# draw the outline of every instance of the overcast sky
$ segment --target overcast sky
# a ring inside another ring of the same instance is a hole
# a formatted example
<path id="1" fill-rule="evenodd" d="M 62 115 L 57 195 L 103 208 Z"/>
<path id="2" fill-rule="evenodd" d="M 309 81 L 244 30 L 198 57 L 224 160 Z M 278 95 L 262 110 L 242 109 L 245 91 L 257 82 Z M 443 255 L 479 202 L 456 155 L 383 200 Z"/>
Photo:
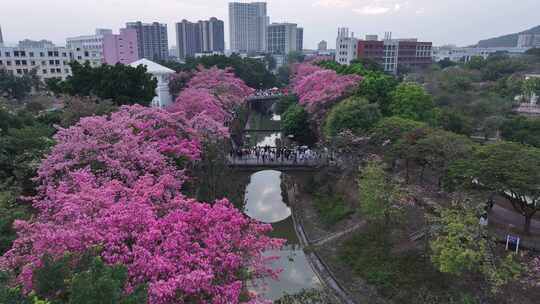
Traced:
<path id="1" fill-rule="evenodd" d="M 378 34 L 382 36 L 385 31 L 393 31 L 393 38 L 418 38 L 425 41 L 433 41 L 435 45 L 448 44 L 467 45 L 474 44 L 480 39 L 521 31 L 540 24 L 540 0 L 268 0 L 268 12 L 271 22 L 294 22 L 304 27 L 304 48 L 315 48 L 319 40 L 327 40 L 330 47 L 334 47 L 337 27 L 349 27 L 357 37 L 362 37 L 366 34 Z M 65 44 L 65 37 L 89 34 L 93 33 L 95 28 L 111 28 L 116 32 L 128 21 L 141 21 L 146 22 L 157 21 L 168 24 L 169 46 L 175 44 L 174 33 L 174 23 L 186 19 L 194 21 L 214 16 L 224 20 L 226 24 L 225 39 L 228 46 L 228 0 L 9 0 L 2 0 L 0 4 L 0 23 L 5 41 L 13 43 L 26 38 L 51 40 L 59 44 Z"/>

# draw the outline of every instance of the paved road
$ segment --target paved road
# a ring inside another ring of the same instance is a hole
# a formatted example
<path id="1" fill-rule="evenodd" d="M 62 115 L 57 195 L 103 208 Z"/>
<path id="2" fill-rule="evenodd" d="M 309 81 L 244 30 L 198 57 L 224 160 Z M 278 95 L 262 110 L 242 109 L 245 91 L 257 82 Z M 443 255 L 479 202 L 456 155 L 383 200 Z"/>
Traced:
<path id="1" fill-rule="evenodd" d="M 524 217 L 518 213 L 514 210 L 510 210 L 506 208 L 501 206 L 501 202 L 497 202 L 489 214 L 489 221 L 497 224 L 502 225 L 508 226 L 510 224 L 519 230 L 523 228 L 524 224 Z M 534 218 L 531 222 L 531 234 L 540 236 L 540 221 Z"/>

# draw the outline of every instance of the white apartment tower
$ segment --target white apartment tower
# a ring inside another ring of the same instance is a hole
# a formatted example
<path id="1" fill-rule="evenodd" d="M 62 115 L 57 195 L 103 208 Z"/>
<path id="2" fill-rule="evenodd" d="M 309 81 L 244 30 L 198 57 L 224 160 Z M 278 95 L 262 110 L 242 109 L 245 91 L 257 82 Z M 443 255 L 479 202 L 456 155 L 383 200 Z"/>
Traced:
<path id="1" fill-rule="evenodd" d="M 238 53 L 247 53 L 266 52 L 267 48 L 267 27 L 269 23 L 269 18 L 267 15 L 267 6 L 265 2 L 259 2 L 245 3 L 233 2 L 229 4 L 230 47 L 231 51 Z"/>
<path id="2" fill-rule="evenodd" d="M 0 47 L 3 46 L 3 38 L 2 34 L 1 25 L 0 27 Z"/>
<path id="3" fill-rule="evenodd" d="M 267 51 L 272 54 L 281 55 L 286 55 L 294 51 L 301 51 L 301 45 L 299 45 L 302 41 L 301 37 L 298 37 L 299 35 L 297 24 L 289 23 L 273 23 L 268 26 L 268 32 Z"/>
<path id="4" fill-rule="evenodd" d="M 338 63 L 348 65 L 353 60 L 357 58 L 357 48 L 358 40 L 354 36 L 354 32 L 349 36 L 349 28 L 338 28 L 338 35 L 336 41 L 336 60 Z"/>

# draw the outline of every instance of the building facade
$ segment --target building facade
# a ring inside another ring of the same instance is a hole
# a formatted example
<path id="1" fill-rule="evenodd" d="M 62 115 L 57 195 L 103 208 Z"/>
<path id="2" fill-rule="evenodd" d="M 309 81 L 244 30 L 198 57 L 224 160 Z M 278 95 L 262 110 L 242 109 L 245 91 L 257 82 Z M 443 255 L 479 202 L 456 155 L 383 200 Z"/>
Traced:
<path id="1" fill-rule="evenodd" d="M 323 40 L 318 43 L 318 48 L 316 48 L 320 51 L 326 51 L 328 48 L 327 41 Z"/>
<path id="2" fill-rule="evenodd" d="M 18 46 L 22 48 L 50 48 L 54 47 L 54 43 L 52 41 L 46 40 L 41 40 L 37 41 L 35 40 L 25 39 L 21 41 L 19 41 Z"/>
<path id="3" fill-rule="evenodd" d="M 229 20 L 230 48 L 232 52 L 241 53 L 259 53 L 266 52 L 267 48 L 267 29 L 269 22 L 269 18 L 267 15 L 267 6 L 265 2 L 241 3 L 233 2 L 229 4 Z"/>
<path id="4" fill-rule="evenodd" d="M 151 74 L 153 78 L 157 80 L 157 85 L 154 97 L 151 102 L 151 106 L 155 107 L 164 108 L 172 103 L 172 97 L 169 90 L 169 80 L 171 75 L 175 73 L 175 71 L 144 58 L 137 61 L 130 63 L 130 66 L 135 68 L 141 65 L 146 67 L 147 73 Z"/>
<path id="5" fill-rule="evenodd" d="M 385 71 L 396 74 L 400 66 L 414 69 L 417 68 L 424 68 L 432 64 L 433 60 L 432 46 L 432 42 L 420 42 L 416 39 L 392 39 L 391 33 L 387 32 L 383 40 L 378 40 L 378 35 L 366 35 L 366 39 L 358 41 L 357 54 L 357 58 L 362 58 L 371 60 L 380 64 Z"/>
<path id="6" fill-rule="evenodd" d="M 4 42 L 3 37 L 1 26 L 0 27 L 0 47 L 3 46 Z"/>
<path id="7" fill-rule="evenodd" d="M 34 69 L 37 75 L 41 80 L 45 80 L 49 78 L 60 78 L 65 80 L 67 76 L 71 75 L 71 70 L 69 64 L 74 58 L 73 50 L 63 47 L 56 47 L 41 48 L 4 47 L 0 47 L 0 69 L 4 69 L 16 76 L 22 76 L 29 73 Z"/>
<path id="8" fill-rule="evenodd" d="M 302 51 L 304 48 L 303 44 L 304 30 L 302 27 L 298 27 L 297 30 L 297 49 L 298 51 Z"/>
<path id="9" fill-rule="evenodd" d="M 518 38 L 517 47 L 520 48 L 531 48 L 540 47 L 540 34 L 532 34 L 526 33 L 524 34 L 519 34 Z"/>
<path id="10" fill-rule="evenodd" d="M 108 29 L 96 29 L 95 34 L 93 35 L 88 35 L 66 38 L 66 48 L 73 50 L 74 56 L 76 60 L 80 62 L 84 62 L 88 61 L 92 67 L 96 67 L 101 65 L 104 61 L 103 50 L 103 36 L 112 34 L 112 30 Z"/>
<path id="11" fill-rule="evenodd" d="M 443 60 L 449 60 L 458 63 L 465 63 L 470 61 L 474 57 L 480 57 L 486 60 L 491 54 L 498 53 L 505 53 L 511 55 L 519 55 L 524 53 L 530 48 L 526 47 L 521 48 L 515 47 L 495 47 L 489 48 L 467 47 L 459 47 L 447 45 L 448 46 L 434 47 L 433 50 L 433 61 L 437 62 Z"/>
<path id="12" fill-rule="evenodd" d="M 224 32 L 224 22 L 214 17 L 213 17 L 208 20 L 200 21 L 198 22 L 200 29 L 201 51 L 210 53 L 215 52 L 219 52 L 223 53 L 225 51 Z"/>
<path id="13" fill-rule="evenodd" d="M 138 53 L 140 58 L 144 58 L 155 61 L 164 60 L 168 60 L 168 46 L 167 25 L 156 22 L 150 23 L 143 23 L 138 21 L 136 22 L 130 22 L 126 23 L 126 28 L 134 29 L 137 33 Z"/>
<path id="14" fill-rule="evenodd" d="M 177 55 L 179 59 L 184 60 L 189 57 L 194 57 L 195 54 L 201 52 L 201 32 L 200 25 L 197 23 L 190 22 L 186 20 L 182 20 L 182 22 L 176 24 L 176 40 L 178 51 Z"/>
<path id="15" fill-rule="evenodd" d="M 128 64 L 138 60 L 139 58 L 138 48 L 137 33 L 134 29 L 122 28 L 124 29 L 120 29 L 119 34 L 106 34 L 103 38 L 103 62 L 107 64 L 112 65 L 119 63 Z"/>
<path id="16" fill-rule="evenodd" d="M 336 60 L 338 63 L 348 65 L 353 60 L 357 58 L 357 50 L 358 40 L 354 37 L 354 33 L 349 34 L 349 28 L 338 28 L 338 35 L 336 39 Z"/>
<path id="17" fill-rule="evenodd" d="M 184 60 L 188 57 L 193 57 L 199 53 L 223 53 L 225 48 L 224 37 L 224 22 L 214 17 L 210 18 L 212 19 L 197 22 L 197 23 L 190 22 L 184 19 L 181 23 L 176 23 L 177 58 Z"/>
<path id="18" fill-rule="evenodd" d="M 273 23 L 268 26 L 267 34 L 268 38 L 267 45 L 268 50 L 267 50 L 270 54 L 281 55 L 286 55 L 291 52 L 300 50 L 298 35 L 299 33 L 298 29 L 297 24 L 289 23 Z"/>

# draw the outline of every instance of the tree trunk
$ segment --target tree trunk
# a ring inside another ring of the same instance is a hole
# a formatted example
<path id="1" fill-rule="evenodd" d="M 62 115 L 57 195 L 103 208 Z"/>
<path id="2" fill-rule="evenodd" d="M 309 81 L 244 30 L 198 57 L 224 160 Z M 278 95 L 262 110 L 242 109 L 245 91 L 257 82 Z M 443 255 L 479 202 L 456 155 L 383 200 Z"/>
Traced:
<path id="1" fill-rule="evenodd" d="M 525 217 L 524 233 L 528 235 L 530 235 L 530 230 L 532 215 L 534 214 L 526 214 Z"/>
<path id="2" fill-rule="evenodd" d="M 406 177 L 405 181 L 407 185 L 409 182 L 409 161 L 407 158 L 405 162 Z"/>

